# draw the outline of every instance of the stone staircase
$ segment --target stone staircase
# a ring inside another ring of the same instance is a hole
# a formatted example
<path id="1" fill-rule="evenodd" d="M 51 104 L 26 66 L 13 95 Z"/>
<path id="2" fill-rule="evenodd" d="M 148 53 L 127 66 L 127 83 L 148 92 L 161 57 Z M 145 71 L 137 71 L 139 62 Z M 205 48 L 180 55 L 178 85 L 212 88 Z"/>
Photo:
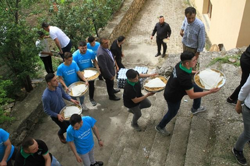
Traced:
<path id="1" fill-rule="evenodd" d="M 162 91 L 149 98 L 152 104 L 150 108 L 142 110 L 142 116 L 137 123 L 143 128 L 143 132 L 137 132 L 130 126 L 133 115 L 128 113 L 128 117 L 119 136 L 113 140 L 113 146 L 110 151 L 110 156 L 108 160 L 103 162 L 108 166 L 140 166 L 144 165 L 153 166 L 184 166 L 202 165 L 202 160 L 205 156 L 200 151 L 194 151 L 197 149 L 202 149 L 207 145 L 210 127 L 209 122 L 205 119 L 199 117 L 199 115 L 193 116 L 190 111 L 192 100 L 189 99 L 189 103 L 183 102 L 179 112 L 176 117 L 166 127 L 171 134 L 170 136 L 163 136 L 156 131 L 155 127 L 166 113 L 167 106 Z M 193 156 L 196 156 L 198 152 L 200 157 L 194 159 Z M 200 131 L 202 131 L 202 136 L 200 135 Z"/>

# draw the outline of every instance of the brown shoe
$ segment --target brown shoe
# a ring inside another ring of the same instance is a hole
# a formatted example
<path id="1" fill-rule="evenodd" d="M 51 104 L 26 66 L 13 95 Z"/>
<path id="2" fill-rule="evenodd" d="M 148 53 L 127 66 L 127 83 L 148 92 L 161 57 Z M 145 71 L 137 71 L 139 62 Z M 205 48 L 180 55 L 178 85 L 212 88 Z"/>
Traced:
<path id="1" fill-rule="evenodd" d="M 67 143 L 65 138 L 64 135 L 59 135 L 58 133 L 58 136 L 61 142 L 65 144 Z"/>

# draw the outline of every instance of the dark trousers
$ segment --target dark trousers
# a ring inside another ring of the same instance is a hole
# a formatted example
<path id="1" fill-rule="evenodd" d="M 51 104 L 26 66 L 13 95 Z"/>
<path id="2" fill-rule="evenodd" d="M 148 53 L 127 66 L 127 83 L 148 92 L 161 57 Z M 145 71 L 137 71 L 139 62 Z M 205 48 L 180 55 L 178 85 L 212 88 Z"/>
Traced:
<path id="1" fill-rule="evenodd" d="M 116 61 L 119 68 L 120 69 L 121 68 L 125 68 L 125 67 L 122 63 L 122 59 L 121 58 L 117 58 Z"/>
<path id="2" fill-rule="evenodd" d="M 94 92 L 95 88 L 94 85 L 94 81 L 89 81 L 89 95 L 90 99 L 93 99 L 94 97 Z"/>
<path id="3" fill-rule="evenodd" d="M 15 158 L 18 151 L 18 150 L 15 146 L 14 151 L 11 157 L 7 163 L 7 166 L 13 166 L 12 163 L 12 161 L 15 161 Z"/>
<path id="4" fill-rule="evenodd" d="M 129 112 L 133 113 L 134 115 L 131 123 L 132 125 L 136 125 L 138 120 L 141 116 L 142 115 L 141 110 L 141 109 L 145 108 L 149 108 L 151 106 L 151 102 L 146 98 L 147 99 L 142 100 L 139 105 L 135 106 L 136 107 L 129 108 Z"/>
<path id="5" fill-rule="evenodd" d="M 40 57 L 44 64 L 46 72 L 49 73 L 54 73 L 53 69 L 52 64 L 51 56 L 46 56 L 48 57 Z"/>
<path id="6" fill-rule="evenodd" d="M 244 85 L 246 81 L 249 76 L 250 70 L 250 62 L 249 58 L 245 57 L 244 56 L 243 54 L 240 59 L 240 64 L 242 71 L 241 79 L 240 84 L 235 90 L 231 96 L 229 97 L 234 101 L 236 101 L 238 99 L 238 95 L 242 86 Z"/>
<path id="7" fill-rule="evenodd" d="M 111 98 L 115 97 L 114 92 L 114 80 L 110 80 L 109 78 L 103 78 L 105 79 L 107 91 L 110 98 Z"/>
<path id="8" fill-rule="evenodd" d="M 168 111 L 165 115 L 161 121 L 158 125 L 159 127 L 163 129 L 176 115 L 180 107 L 181 101 L 182 100 L 175 102 L 171 102 L 166 100 L 167 102 L 168 107 Z M 198 98 L 193 100 L 193 107 L 194 109 L 198 109 L 200 106 L 201 102 L 201 98 Z M 196 85 L 194 83 L 194 92 L 202 92 L 203 90 Z"/>
<path id="9" fill-rule="evenodd" d="M 72 45 L 71 40 L 68 45 L 66 47 L 62 48 L 63 54 L 60 54 L 60 55 L 64 61 L 64 53 L 66 52 L 70 52 L 71 50 Z"/>
<path id="10" fill-rule="evenodd" d="M 161 52 L 161 45 L 163 45 L 163 54 L 165 54 L 167 49 L 167 44 L 163 42 L 163 39 L 156 38 L 156 41 L 158 49 L 158 53 L 160 56 Z"/>
<path id="11" fill-rule="evenodd" d="M 66 131 L 69 125 L 70 125 L 69 122 L 70 121 L 64 121 L 62 122 L 57 119 L 59 118 L 52 117 L 51 118 L 60 128 L 59 132 L 58 130 L 58 135 L 63 135 Z"/>

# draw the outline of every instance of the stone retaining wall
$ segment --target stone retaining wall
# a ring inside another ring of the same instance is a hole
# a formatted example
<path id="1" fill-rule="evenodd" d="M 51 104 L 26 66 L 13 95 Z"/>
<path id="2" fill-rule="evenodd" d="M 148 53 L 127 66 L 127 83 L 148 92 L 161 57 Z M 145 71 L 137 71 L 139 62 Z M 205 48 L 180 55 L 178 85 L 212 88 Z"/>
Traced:
<path id="1" fill-rule="evenodd" d="M 100 36 L 109 38 L 111 42 L 117 38 L 118 37 L 127 33 L 130 29 L 132 25 L 135 18 L 142 7 L 146 1 L 147 0 L 125 0 L 120 10 L 117 14 L 115 14 L 113 18 L 107 25 L 100 33 Z"/>

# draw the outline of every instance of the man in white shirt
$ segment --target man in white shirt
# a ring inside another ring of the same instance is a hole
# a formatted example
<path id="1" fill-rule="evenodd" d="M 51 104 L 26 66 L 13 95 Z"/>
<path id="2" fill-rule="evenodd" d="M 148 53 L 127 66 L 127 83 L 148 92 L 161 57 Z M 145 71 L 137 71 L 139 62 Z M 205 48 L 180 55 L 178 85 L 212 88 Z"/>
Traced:
<path id="1" fill-rule="evenodd" d="M 57 46 L 59 50 L 59 53 L 64 60 L 64 53 L 66 52 L 70 52 L 72 45 L 72 44 L 68 36 L 59 28 L 55 26 L 51 26 L 48 24 L 44 22 L 42 23 L 42 27 L 45 31 L 49 32 L 50 36 L 55 42 L 55 43 Z"/>
<path id="2" fill-rule="evenodd" d="M 243 150 L 244 146 L 250 139 L 250 78 L 249 76 L 247 80 L 245 83 L 242 87 L 240 91 L 238 96 L 238 100 L 235 108 L 237 113 L 242 113 L 244 128 L 243 132 L 242 133 L 239 137 L 236 143 L 232 149 L 232 153 L 234 154 L 237 161 L 240 165 L 247 165 L 247 162 L 245 156 L 244 158 Z M 244 102 L 244 106 L 242 108 L 241 104 L 243 104 Z"/>
<path id="3" fill-rule="evenodd" d="M 50 51 L 47 39 L 46 40 L 45 35 L 42 31 L 38 31 L 39 38 L 36 42 L 36 47 L 40 50 L 39 55 L 39 56 L 43 62 L 45 67 L 45 69 L 47 73 L 54 73 L 53 69 L 52 64 L 51 56 L 53 55 Z"/>

